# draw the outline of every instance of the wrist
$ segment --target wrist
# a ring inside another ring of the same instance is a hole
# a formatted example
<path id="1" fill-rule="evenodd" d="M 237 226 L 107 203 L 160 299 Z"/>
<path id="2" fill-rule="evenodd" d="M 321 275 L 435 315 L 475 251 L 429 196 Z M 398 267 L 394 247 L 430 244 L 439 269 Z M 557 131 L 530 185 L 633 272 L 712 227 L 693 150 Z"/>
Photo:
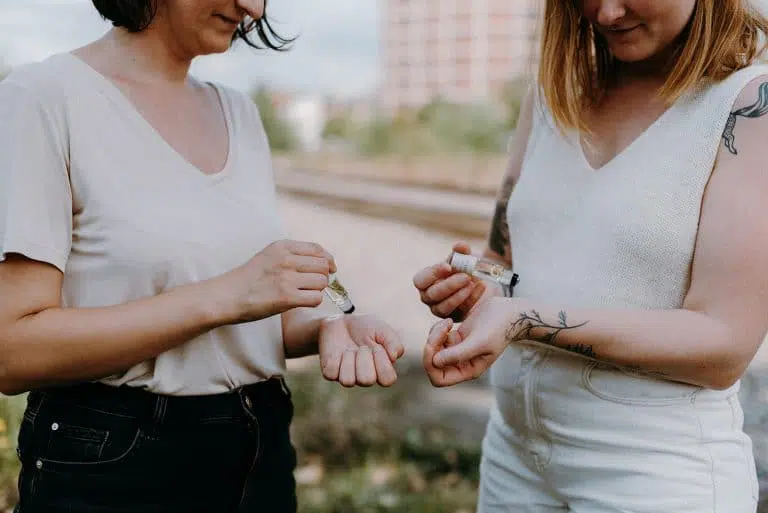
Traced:
<path id="1" fill-rule="evenodd" d="M 230 275 L 222 275 L 200 283 L 199 282 L 197 292 L 199 299 L 199 305 L 198 309 L 201 315 L 208 323 L 214 327 L 245 322 L 243 311 L 237 297 L 233 292 L 233 288 L 228 284 Z"/>
<path id="2" fill-rule="evenodd" d="M 503 304 L 508 313 L 505 318 L 505 340 L 508 345 L 525 340 L 531 340 L 535 338 L 537 328 L 532 319 L 540 315 L 539 312 L 528 303 L 519 298 L 501 297 L 492 298 Z"/>

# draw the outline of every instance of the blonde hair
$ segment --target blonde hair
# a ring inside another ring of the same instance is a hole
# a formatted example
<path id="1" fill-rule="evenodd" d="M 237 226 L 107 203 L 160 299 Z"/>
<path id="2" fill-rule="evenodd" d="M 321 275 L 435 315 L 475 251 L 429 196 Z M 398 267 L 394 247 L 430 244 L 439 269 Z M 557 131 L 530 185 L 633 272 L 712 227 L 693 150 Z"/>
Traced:
<path id="1" fill-rule="evenodd" d="M 588 131 L 585 121 L 586 112 L 599 102 L 608 85 L 615 62 L 604 39 L 581 14 L 575 0 L 546 0 L 541 38 L 540 59 L 538 78 L 542 93 L 559 127 Z M 764 52 L 766 45 L 765 37 L 768 32 L 768 20 L 747 4 L 747 0 L 697 0 L 693 15 L 684 32 L 685 41 L 677 51 L 671 70 L 659 94 L 669 105 L 703 79 L 722 80 L 734 72 L 750 64 Z"/>

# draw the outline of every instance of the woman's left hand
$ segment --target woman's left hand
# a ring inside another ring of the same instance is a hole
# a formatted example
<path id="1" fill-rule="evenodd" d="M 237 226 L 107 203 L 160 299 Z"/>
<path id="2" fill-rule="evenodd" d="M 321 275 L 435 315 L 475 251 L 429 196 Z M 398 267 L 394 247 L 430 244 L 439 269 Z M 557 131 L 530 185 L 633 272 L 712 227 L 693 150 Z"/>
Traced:
<path id="1" fill-rule="evenodd" d="M 319 354 L 322 373 L 327 380 L 337 381 L 346 387 L 360 386 L 367 387 L 377 384 L 388 388 L 398 380 L 394 364 L 404 353 L 404 347 L 397 333 L 387 324 L 373 316 L 352 314 L 332 317 L 322 321 L 319 336 Z"/>
<path id="2" fill-rule="evenodd" d="M 450 386 L 478 378 L 484 374 L 510 343 L 509 332 L 516 314 L 515 301 L 507 298 L 491 297 L 476 307 L 470 315 L 456 330 L 452 330 L 453 322 L 449 320 L 440 321 L 433 326 L 423 353 L 423 364 L 431 383 L 438 387 Z"/>

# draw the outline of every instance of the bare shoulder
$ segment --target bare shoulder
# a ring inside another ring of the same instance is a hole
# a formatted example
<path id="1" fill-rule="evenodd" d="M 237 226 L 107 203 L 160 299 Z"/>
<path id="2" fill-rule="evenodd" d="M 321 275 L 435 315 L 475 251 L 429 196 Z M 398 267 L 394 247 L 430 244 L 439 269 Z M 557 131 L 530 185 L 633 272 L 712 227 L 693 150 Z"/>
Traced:
<path id="1" fill-rule="evenodd" d="M 763 74 L 750 81 L 741 91 L 733 104 L 731 112 L 723 134 L 723 148 L 728 155 L 737 156 L 745 151 L 744 146 L 752 146 L 761 141 L 763 148 L 765 139 L 768 134 L 768 74 Z M 765 151 L 759 145 L 751 150 Z"/>

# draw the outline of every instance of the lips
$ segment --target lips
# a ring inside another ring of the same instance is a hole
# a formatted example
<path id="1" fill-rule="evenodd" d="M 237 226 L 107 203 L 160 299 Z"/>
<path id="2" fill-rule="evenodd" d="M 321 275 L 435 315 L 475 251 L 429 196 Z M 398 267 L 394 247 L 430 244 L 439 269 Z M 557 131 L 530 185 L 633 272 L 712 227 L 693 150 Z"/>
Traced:
<path id="1" fill-rule="evenodd" d="M 241 21 L 235 18 L 231 18 L 221 14 L 217 14 L 216 16 L 224 21 L 228 23 L 237 26 L 240 22 Z"/>
<path id="2" fill-rule="evenodd" d="M 624 28 L 605 28 L 601 30 L 605 33 L 612 34 L 610 33 L 617 34 L 625 34 L 630 32 L 638 28 L 641 25 L 635 25 L 635 26 Z"/>

